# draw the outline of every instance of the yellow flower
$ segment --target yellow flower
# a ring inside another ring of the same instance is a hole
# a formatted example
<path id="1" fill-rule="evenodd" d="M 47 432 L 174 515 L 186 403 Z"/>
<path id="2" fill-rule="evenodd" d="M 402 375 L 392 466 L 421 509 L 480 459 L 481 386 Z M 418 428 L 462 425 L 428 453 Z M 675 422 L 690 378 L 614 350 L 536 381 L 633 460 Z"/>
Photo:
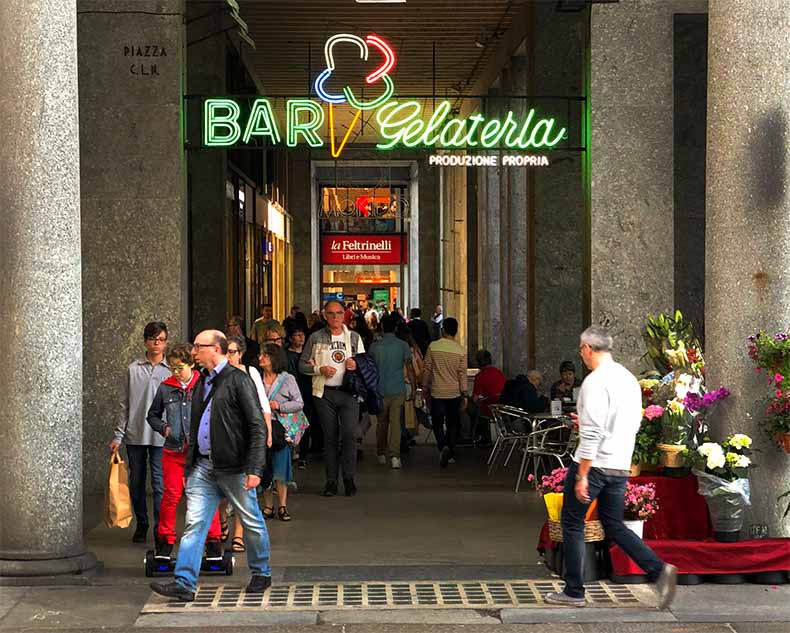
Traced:
<path id="1" fill-rule="evenodd" d="M 685 405 L 681 401 L 677 399 L 670 400 L 667 407 L 670 411 L 672 413 L 677 415 L 682 414 L 685 410 Z"/>

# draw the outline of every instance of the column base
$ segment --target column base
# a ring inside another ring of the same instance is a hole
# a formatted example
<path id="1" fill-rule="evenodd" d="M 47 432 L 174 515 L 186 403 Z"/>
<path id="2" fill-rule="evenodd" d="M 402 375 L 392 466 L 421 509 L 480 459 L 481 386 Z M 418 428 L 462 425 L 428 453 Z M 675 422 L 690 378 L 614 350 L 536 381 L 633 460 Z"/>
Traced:
<path id="1" fill-rule="evenodd" d="M 69 583 L 68 578 L 83 576 L 101 567 L 96 557 L 92 552 L 85 551 L 81 554 L 64 558 L 29 560 L 0 559 L 0 585 L 15 585 L 40 584 L 43 579 L 45 584 L 57 584 L 62 582 Z"/>

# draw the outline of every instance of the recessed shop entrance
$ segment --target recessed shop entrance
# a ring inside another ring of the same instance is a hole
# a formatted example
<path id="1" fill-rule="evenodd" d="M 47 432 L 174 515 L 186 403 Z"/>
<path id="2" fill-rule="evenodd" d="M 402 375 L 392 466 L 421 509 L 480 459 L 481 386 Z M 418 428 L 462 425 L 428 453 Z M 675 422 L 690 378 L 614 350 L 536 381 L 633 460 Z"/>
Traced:
<path id="1" fill-rule="evenodd" d="M 312 283 L 315 305 L 331 299 L 337 299 L 363 309 L 374 307 L 391 309 L 419 304 L 418 267 L 408 254 L 419 250 L 417 194 L 419 174 L 415 161 L 374 162 L 356 161 L 333 162 L 316 160 L 312 165 L 313 181 L 312 235 L 314 248 Z"/>

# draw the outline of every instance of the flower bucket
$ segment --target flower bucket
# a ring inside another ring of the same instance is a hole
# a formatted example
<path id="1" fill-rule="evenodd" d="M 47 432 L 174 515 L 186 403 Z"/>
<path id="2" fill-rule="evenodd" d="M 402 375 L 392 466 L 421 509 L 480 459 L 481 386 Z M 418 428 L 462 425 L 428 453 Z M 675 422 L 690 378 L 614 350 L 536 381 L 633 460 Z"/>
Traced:
<path id="1" fill-rule="evenodd" d="M 732 542 L 737 541 L 744 522 L 746 508 L 750 506 L 750 488 L 748 479 L 744 478 L 728 481 L 693 468 L 694 473 L 698 480 L 698 491 L 706 500 L 710 514 L 714 532 L 714 539 L 721 542 Z"/>
<path id="2" fill-rule="evenodd" d="M 637 477 L 641 474 L 641 470 L 642 470 L 641 464 L 632 464 L 630 470 L 629 476 L 632 477 Z"/>
<path id="3" fill-rule="evenodd" d="M 683 453 L 685 446 L 681 445 L 667 444 L 658 444 L 657 447 L 660 452 L 660 461 L 661 465 L 671 468 L 680 468 L 684 466 L 685 460 Z"/>
<path id="4" fill-rule="evenodd" d="M 777 433 L 774 438 L 779 446 L 783 449 L 785 453 L 790 454 L 790 433 Z"/>
<path id="5" fill-rule="evenodd" d="M 641 539 L 643 537 L 643 533 L 644 521 L 638 520 L 624 520 L 623 523 L 627 529 L 631 530 L 635 534 Z"/>
<path id="6" fill-rule="evenodd" d="M 653 464 L 645 462 L 641 462 L 640 465 L 640 469 L 642 473 L 654 473 L 659 471 L 660 464 Z"/>

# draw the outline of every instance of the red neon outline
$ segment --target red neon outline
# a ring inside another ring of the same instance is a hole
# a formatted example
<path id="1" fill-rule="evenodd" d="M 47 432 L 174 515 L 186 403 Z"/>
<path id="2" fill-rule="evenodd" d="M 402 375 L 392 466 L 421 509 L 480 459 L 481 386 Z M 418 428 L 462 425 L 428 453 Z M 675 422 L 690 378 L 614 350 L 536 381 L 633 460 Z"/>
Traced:
<path id="1" fill-rule="evenodd" d="M 382 66 L 367 76 L 365 80 L 367 84 L 372 84 L 386 75 L 392 70 L 396 62 L 396 58 L 394 52 L 389 44 L 375 34 L 371 34 L 366 37 L 366 43 L 374 46 L 381 52 L 385 59 Z"/>

